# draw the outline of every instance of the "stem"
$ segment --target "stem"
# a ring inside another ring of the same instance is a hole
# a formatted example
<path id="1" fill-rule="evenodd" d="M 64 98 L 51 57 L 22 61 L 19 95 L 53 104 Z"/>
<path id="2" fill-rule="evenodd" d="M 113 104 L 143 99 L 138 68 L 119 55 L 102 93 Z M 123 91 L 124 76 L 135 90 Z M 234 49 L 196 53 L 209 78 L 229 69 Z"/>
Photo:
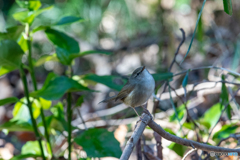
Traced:
<path id="1" fill-rule="evenodd" d="M 72 146 L 71 140 L 71 136 L 72 128 L 71 123 L 72 117 L 71 102 L 71 93 L 67 93 L 67 111 L 68 127 L 68 149 L 69 153 L 68 156 L 68 160 L 71 160 L 71 144 Z"/>
<path id="2" fill-rule="evenodd" d="M 45 160 L 46 160 L 45 156 L 44 155 L 43 147 L 41 142 L 41 138 L 39 133 L 38 131 L 37 124 L 34 118 L 33 113 L 32 107 L 31 104 L 29 97 L 29 93 L 28 88 L 27 81 L 25 73 L 23 69 L 23 67 L 21 64 L 20 71 L 21 77 L 24 87 L 24 92 L 27 100 L 27 104 L 29 111 L 31 119 L 33 126 L 34 131 L 36 136 L 37 141 L 38 139 L 40 149 L 41 151 L 42 159 Z"/>
<path id="3" fill-rule="evenodd" d="M 30 73 L 33 85 L 35 91 L 37 91 L 37 83 L 34 70 L 33 71 L 32 55 L 31 43 L 30 32 L 30 28 L 28 23 L 26 26 L 27 42 L 27 44 L 29 52 L 28 56 L 28 60 L 30 71 Z M 45 135 L 47 142 L 48 147 L 50 150 L 51 157 L 53 154 L 53 153 L 50 141 L 49 135 L 47 130 L 47 126 L 45 118 L 44 111 L 42 107 L 42 106 L 41 104 L 40 112 L 43 123 Z"/>

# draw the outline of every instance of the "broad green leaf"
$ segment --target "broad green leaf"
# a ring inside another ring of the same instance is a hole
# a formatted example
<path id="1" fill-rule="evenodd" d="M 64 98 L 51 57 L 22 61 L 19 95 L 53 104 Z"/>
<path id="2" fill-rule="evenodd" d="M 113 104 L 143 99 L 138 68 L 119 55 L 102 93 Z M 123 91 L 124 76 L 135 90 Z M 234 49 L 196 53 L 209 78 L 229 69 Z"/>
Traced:
<path id="1" fill-rule="evenodd" d="M 183 157 L 185 152 L 187 148 L 187 147 L 174 142 L 173 142 L 167 147 L 177 153 L 180 157 Z"/>
<path id="2" fill-rule="evenodd" d="M 10 160 L 20 160 L 30 158 L 35 158 L 35 159 L 39 157 L 41 157 L 41 155 L 31 154 L 19 154 L 21 155 L 17 155 L 11 158 Z"/>
<path id="3" fill-rule="evenodd" d="M 231 16 L 233 13 L 232 7 L 232 3 L 231 0 L 223 0 L 224 11 L 229 15 Z"/>
<path id="4" fill-rule="evenodd" d="M 27 104 L 27 100 L 25 97 L 21 99 L 20 102 L 17 102 L 14 107 L 13 112 L 13 120 L 21 120 L 26 122 L 31 123 L 31 119 L 28 107 L 26 104 Z M 35 119 L 40 115 L 40 111 L 41 105 L 37 99 L 32 99 L 34 98 L 30 97 L 30 101 L 32 102 L 31 108 L 32 106 L 33 111 L 33 115 Z"/>
<path id="5" fill-rule="evenodd" d="M 222 108 L 220 103 L 218 103 L 214 105 L 204 113 L 204 116 L 200 119 L 200 123 L 204 125 L 209 129 L 213 127 L 218 121 L 221 115 Z"/>
<path id="6" fill-rule="evenodd" d="M 45 25 L 47 26 L 41 25 L 38 26 L 34 28 L 33 29 L 31 32 L 34 33 L 41 30 L 45 30 L 51 26 L 49 26 Z"/>
<path id="7" fill-rule="evenodd" d="M 236 130 L 238 127 L 238 125 L 234 124 L 229 124 L 225 125 L 217 132 L 213 135 L 213 140 L 217 142 L 217 143 L 222 139 L 226 138 L 230 136 L 230 134 L 234 134 Z"/>
<path id="8" fill-rule="evenodd" d="M 83 86 L 76 81 L 67 77 L 63 76 L 59 77 L 57 77 L 49 81 L 49 83 L 45 83 L 42 89 L 39 90 L 31 93 L 30 95 L 34 97 L 41 97 L 47 100 L 56 100 L 62 97 L 66 92 L 71 91 L 81 91 L 85 90 L 90 91 L 88 88 Z"/>
<path id="9" fill-rule="evenodd" d="M 24 53 L 20 47 L 15 41 L 11 40 L 5 40 L 0 42 L 0 62 L 1 66 L 5 68 L 9 68 L 13 70 L 15 68 L 19 68 L 21 63 L 22 57 L 22 56 Z"/>
<path id="10" fill-rule="evenodd" d="M 48 110 L 51 106 L 52 102 L 44 99 L 43 98 L 39 98 L 40 104 L 43 109 Z"/>
<path id="11" fill-rule="evenodd" d="M 152 74 L 153 77 L 155 81 L 157 81 L 170 80 L 168 81 L 172 80 L 173 75 L 174 74 L 170 72 L 168 73 L 158 73 Z"/>
<path id="12" fill-rule="evenodd" d="M 73 58 L 72 58 L 69 56 L 73 53 L 71 53 L 67 50 L 62 48 L 56 47 L 56 53 L 59 60 L 62 64 L 67 65 L 71 65 Z"/>
<path id="13" fill-rule="evenodd" d="M 39 58 L 34 64 L 34 66 L 38 67 L 39 66 L 40 66 L 46 62 L 49 61 L 58 61 L 57 55 L 55 54 L 51 55 L 44 55 Z"/>
<path id="14" fill-rule="evenodd" d="M 188 79 L 189 71 L 188 71 L 183 80 L 182 85 L 184 89 L 188 83 Z"/>
<path id="15" fill-rule="evenodd" d="M 38 0 L 16 0 L 16 2 L 20 7 L 29 9 L 31 11 L 39 9 L 41 6 L 41 2 Z"/>
<path id="16" fill-rule="evenodd" d="M 6 29 L 6 32 L 0 32 L 0 41 L 2 40 L 6 40 L 6 39 L 10 40 L 14 40 L 17 41 L 24 30 L 25 28 L 25 26 L 21 25 L 17 26 L 14 26 Z"/>
<path id="17" fill-rule="evenodd" d="M 15 103 L 19 101 L 20 100 L 16 97 L 8 97 L 10 98 L 0 99 L 0 106 L 2 106 L 6 104 Z"/>
<path id="18" fill-rule="evenodd" d="M 14 70 L 16 69 L 13 67 L 6 67 L 0 66 L 0 76 L 4 75 Z"/>
<path id="19" fill-rule="evenodd" d="M 84 19 L 80 17 L 69 16 L 65 16 L 67 17 L 63 17 L 60 21 L 55 24 L 56 25 L 63 25 L 72 23 L 76 22 L 81 21 Z"/>
<path id="20" fill-rule="evenodd" d="M 33 131 L 33 129 L 31 125 L 31 124 L 28 123 L 20 120 L 11 120 L 1 125 L 0 126 L 0 130 L 7 129 L 9 131 Z"/>
<path id="21" fill-rule="evenodd" d="M 229 102 L 229 101 L 227 88 L 225 84 L 226 83 L 222 83 L 222 85 L 221 92 L 222 90 L 220 97 L 221 98 L 220 102 L 223 110 L 223 108 L 224 108 L 226 104 L 227 104 L 229 105 L 227 107 L 226 109 L 227 115 L 230 121 L 231 117 L 231 108 L 230 104 L 227 103 L 230 103 Z M 225 81 L 225 77 L 226 76 L 222 75 L 222 81 Z"/>
<path id="22" fill-rule="evenodd" d="M 37 141 L 29 141 L 25 144 L 24 144 L 21 150 L 21 154 L 28 154 L 41 155 L 41 151 L 39 146 L 39 142 Z M 42 143 L 44 154 L 47 158 L 48 154 L 46 147 L 43 146 L 47 146 L 46 145 L 45 141 L 42 141 Z"/>
<path id="23" fill-rule="evenodd" d="M 84 80 L 88 80 L 103 84 L 115 90 L 119 91 L 121 90 L 123 86 L 127 81 L 118 76 L 113 76 L 109 75 L 105 76 L 100 76 L 93 74 L 87 74 L 89 75 L 85 75 L 82 79 Z"/>
<path id="24" fill-rule="evenodd" d="M 46 34 L 49 40 L 56 46 L 62 48 L 66 50 L 70 53 L 79 53 L 80 50 L 78 42 L 76 40 L 62 32 L 49 28 L 48 27 L 45 31 Z"/>
<path id="25" fill-rule="evenodd" d="M 178 121 L 177 118 L 178 117 L 180 121 L 181 121 L 186 113 L 186 110 L 184 104 L 182 104 L 182 105 L 176 108 L 177 116 L 176 116 L 175 112 L 169 117 L 170 119 L 169 120 L 170 122 L 177 121 Z"/>
<path id="26" fill-rule="evenodd" d="M 82 146 L 84 151 L 86 151 L 88 157 L 113 157 L 120 158 L 122 152 L 120 147 L 120 143 L 115 139 L 113 132 L 109 132 L 108 130 L 101 128 L 92 128 L 83 132 L 80 136 L 75 138 L 74 141 L 75 142 L 79 145 Z"/>
<path id="27" fill-rule="evenodd" d="M 80 53 L 71 55 L 72 58 L 82 57 L 83 56 L 91 54 L 104 54 L 109 55 L 113 53 L 105 51 L 102 51 L 98 50 L 100 51 L 96 50 L 88 50 L 90 51 L 85 51 Z"/>
<path id="28" fill-rule="evenodd" d="M 52 8 L 52 6 L 48 7 L 42 9 L 39 9 L 35 11 L 24 11 L 18 12 L 14 14 L 13 15 L 14 19 L 23 23 L 27 23 L 31 25 L 35 18 L 36 17 L 43 12 Z"/>

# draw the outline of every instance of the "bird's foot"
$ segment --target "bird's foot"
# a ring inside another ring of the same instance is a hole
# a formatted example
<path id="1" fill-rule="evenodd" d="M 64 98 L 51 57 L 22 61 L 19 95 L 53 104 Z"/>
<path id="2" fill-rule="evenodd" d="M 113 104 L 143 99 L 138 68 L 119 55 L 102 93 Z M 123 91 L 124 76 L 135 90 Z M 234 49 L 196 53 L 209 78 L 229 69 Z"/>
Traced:
<path id="1" fill-rule="evenodd" d="M 147 114 L 151 117 L 152 120 L 153 118 L 151 114 L 147 109 L 143 107 L 144 110 L 142 111 Z"/>

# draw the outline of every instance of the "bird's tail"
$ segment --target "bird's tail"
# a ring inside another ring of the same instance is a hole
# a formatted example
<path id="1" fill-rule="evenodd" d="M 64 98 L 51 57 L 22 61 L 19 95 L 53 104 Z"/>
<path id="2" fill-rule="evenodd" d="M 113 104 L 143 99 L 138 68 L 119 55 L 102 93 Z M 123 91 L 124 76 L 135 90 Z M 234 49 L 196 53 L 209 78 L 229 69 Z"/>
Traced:
<path id="1" fill-rule="evenodd" d="M 98 104 L 103 103 L 107 103 L 111 101 L 116 99 L 117 96 L 111 96 L 113 97 L 109 97 L 98 103 Z"/>

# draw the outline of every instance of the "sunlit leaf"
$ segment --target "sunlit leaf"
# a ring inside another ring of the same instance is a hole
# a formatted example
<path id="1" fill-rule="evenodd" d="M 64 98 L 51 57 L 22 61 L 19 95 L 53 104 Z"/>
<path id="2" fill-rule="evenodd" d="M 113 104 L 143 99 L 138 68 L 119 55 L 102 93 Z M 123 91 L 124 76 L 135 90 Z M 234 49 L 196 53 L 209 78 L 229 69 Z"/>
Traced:
<path id="1" fill-rule="evenodd" d="M 20 102 L 17 102 L 14 107 L 13 112 L 13 120 L 19 120 L 24 121 L 30 123 L 31 123 L 31 119 L 28 107 L 26 104 L 27 104 L 27 100 L 24 96 L 24 98 L 20 99 Z M 31 108 L 32 106 L 33 111 L 33 115 L 35 119 L 40 115 L 40 108 L 41 106 L 37 99 L 32 99 L 34 98 L 30 97 L 30 101 L 32 102 Z"/>
<path id="2" fill-rule="evenodd" d="M 169 120 L 170 122 L 175 121 L 177 121 L 177 117 L 178 117 L 180 121 L 181 121 L 186 113 L 186 110 L 184 104 L 182 104 L 182 105 L 176 108 L 177 116 L 176 116 L 175 112 L 169 117 L 170 119 Z"/>
<path id="3" fill-rule="evenodd" d="M 92 128 L 85 131 L 79 136 L 74 139 L 74 142 L 83 147 L 83 150 L 86 151 L 88 157 L 113 157 L 120 158 L 122 152 L 120 147 L 120 143 L 115 139 L 113 132 L 109 132 L 108 130 L 101 128 Z"/>
<path id="4" fill-rule="evenodd" d="M 224 11 L 229 15 L 232 15 L 233 14 L 232 5 L 232 4 L 231 0 L 223 0 Z"/>
<path id="5" fill-rule="evenodd" d="M 12 69 L 20 67 L 21 62 L 22 58 L 22 56 L 24 53 L 20 47 L 15 41 L 11 40 L 4 40 L 0 42 L 0 65 L 4 67 L 5 68 L 10 68 Z"/>
<path id="6" fill-rule="evenodd" d="M 39 9 L 41 6 L 41 2 L 38 0 L 16 0 L 16 2 L 20 7 L 29 9 L 31 11 Z"/>
<path id="7" fill-rule="evenodd" d="M 200 123 L 204 125 L 208 128 L 210 129 L 211 128 L 217 123 L 221 115 L 222 108 L 220 103 L 218 103 L 214 105 L 204 113 L 204 116 L 200 119 Z"/>
<path id="8" fill-rule="evenodd" d="M 30 124 L 27 122 L 19 120 L 10 120 L 10 121 L 3 123 L 5 124 L 0 125 L 0 130 L 7 129 L 9 131 L 33 131 L 33 129 L 31 125 L 32 124 Z"/>
<path id="9" fill-rule="evenodd" d="M 5 104 L 15 103 L 19 101 L 20 100 L 16 97 L 8 97 L 10 98 L 0 99 L 0 106 L 7 105 Z"/>
<path id="10" fill-rule="evenodd" d="M 52 8 L 52 6 L 48 7 L 42 9 L 39 9 L 35 11 L 24 11 L 18 12 L 13 14 L 14 19 L 23 23 L 27 23 L 31 25 L 35 18 L 36 17 L 43 12 Z"/>
<path id="11" fill-rule="evenodd" d="M 236 130 L 238 127 L 238 125 L 234 124 L 229 124 L 225 125 L 217 132 L 213 135 L 213 140 L 217 142 L 217 143 L 222 139 L 226 138 L 230 136 L 230 134 L 234 134 Z"/>
<path id="12" fill-rule="evenodd" d="M 55 24 L 56 25 L 63 25 L 72 23 L 76 22 L 81 21 L 84 19 L 80 17 L 69 16 L 65 16 L 67 17 L 63 17 L 60 21 Z"/>
<path id="13" fill-rule="evenodd" d="M 28 50 L 28 46 L 27 41 L 24 37 L 23 34 L 20 38 L 20 40 L 18 42 L 19 45 L 24 52 L 26 52 Z"/>
<path id="14" fill-rule="evenodd" d="M 78 42 L 76 40 L 62 32 L 49 28 L 48 27 L 45 31 L 46 34 L 49 40 L 56 46 L 60 48 L 62 48 L 66 50 L 70 53 L 79 53 L 80 50 Z"/>
<path id="15" fill-rule="evenodd" d="M 34 66 L 38 67 L 39 66 L 40 66 L 46 62 L 49 61 L 58 61 L 57 55 L 55 54 L 51 55 L 44 55 L 39 58 L 34 64 Z"/>
<path id="16" fill-rule="evenodd" d="M 30 141 L 26 142 L 26 144 L 24 144 L 21 150 L 21 154 L 30 154 L 41 155 L 41 151 L 40 149 L 39 142 L 37 141 Z M 48 153 L 46 147 L 43 147 L 44 155 L 47 156 L 48 156 Z M 45 141 L 42 141 L 42 146 L 46 146 L 46 145 Z"/>
<path id="17" fill-rule="evenodd" d="M 21 155 L 16 155 L 9 160 L 20 160 L 30 158 L 36 158 L 41 157 L 41 155 L 31 154 L 19 154 Z"/>
<path id="18" fill-rule="evenodd" d="M 30 95 L 34 97 L 41 97 L 48 100 L 56 100 L 62 97 L 66 92 L 71 91 L 82 91 L 87 90 L 85 91 L 90 91 L 88 88 L 83 86 L 76 81 L 67 77 L 63 76 L 59 77 L 57 77 L 53 79 L 50 80 L 49 83 L 45 83 L 42 89 L 39 90 L 31 93 Z"/>
<path id="19" fill-rule="evenodd" d="M 4 75 L 16 69 L 15 67 L 6 67 L 0 66 L 0 76 Z"/>

